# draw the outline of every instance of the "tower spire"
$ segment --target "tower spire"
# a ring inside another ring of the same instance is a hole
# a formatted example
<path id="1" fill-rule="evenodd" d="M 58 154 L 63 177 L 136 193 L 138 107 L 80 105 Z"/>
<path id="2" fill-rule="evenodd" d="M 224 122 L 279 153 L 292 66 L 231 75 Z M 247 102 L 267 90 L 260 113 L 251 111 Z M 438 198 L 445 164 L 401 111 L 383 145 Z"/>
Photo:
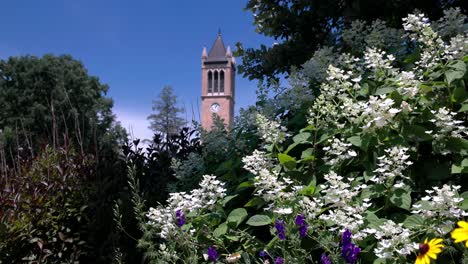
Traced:
<path id="1" fill-rule="evenodd" d="M 218 28 L 218 36 L 221 36 L 221 28 Z"/>

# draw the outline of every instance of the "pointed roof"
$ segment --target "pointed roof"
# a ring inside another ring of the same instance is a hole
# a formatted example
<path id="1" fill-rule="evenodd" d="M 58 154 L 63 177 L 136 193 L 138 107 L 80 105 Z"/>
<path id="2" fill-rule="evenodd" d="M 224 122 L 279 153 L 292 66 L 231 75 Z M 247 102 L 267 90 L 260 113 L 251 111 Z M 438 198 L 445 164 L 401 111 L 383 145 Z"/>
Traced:
<path id="1" fill-rule="evenodd" d="M 227 61 L 226 56 L 226 49 L 223 41 L 220 32 L 218 32 L 218 35 L 208 55 L 207 61 L 214 62 L 223 62 Z"/>

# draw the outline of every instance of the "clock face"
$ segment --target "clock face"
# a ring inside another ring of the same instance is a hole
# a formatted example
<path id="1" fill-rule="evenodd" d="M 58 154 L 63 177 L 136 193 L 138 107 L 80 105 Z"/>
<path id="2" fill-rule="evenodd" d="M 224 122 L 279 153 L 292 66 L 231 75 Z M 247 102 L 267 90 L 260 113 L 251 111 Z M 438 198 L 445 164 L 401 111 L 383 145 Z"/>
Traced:
<path id="1" fill-rule="evenodd" d="M 213 103 L 210 108 L 211 111 L 215 113 L 217 113 L 220 109 L 220 105 L 217 103 Z"/>

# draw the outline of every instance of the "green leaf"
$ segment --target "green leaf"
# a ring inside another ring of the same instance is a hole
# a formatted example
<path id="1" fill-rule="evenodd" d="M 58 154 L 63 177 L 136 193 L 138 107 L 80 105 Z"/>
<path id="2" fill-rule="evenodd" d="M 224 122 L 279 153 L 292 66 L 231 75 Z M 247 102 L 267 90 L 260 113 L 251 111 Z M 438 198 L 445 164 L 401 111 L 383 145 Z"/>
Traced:
<path id="1" fill-rule="evenodd" d="M 395 189 L 390 198 L 390 201 L 396 206 L 404 209 L 409 210 L 411 205 L 411 191 L 410 191 L 403 189 L 397 188 L 399 189 Z"/>
<path id="2" fill-rule="evenodd" d="M 227 222 L 236 224 L 236 228 L 238 226 L 247 218 L 248 214 L 246 210 L 247 209 L 241 208 L 236 208 L 238 209 L 234 209 L 229 215 L 227 219 Z"/>
<path id="3" fill-rule="evenodd" d="M 396 89 L 393 87 L 381 87 L 377 89 L 374 94 L 375 95 L 387 94 L 392 92 Z"/>
<path id="4" fill-rule="evenodd" d="M 236 189 L 236 191 L 240 191 L 248 188 L 252 188 L 254 187 L 254 183 L 251 181 L 247 181 L 240 183 Z"/>
<path id="5" fill-rule="evenodd" d="M 301 155 L 301 160 L 305 161 L 310 160 L 315 160 L 315 156 L 313 154 L 314 150 L 313 148 L 309 148 L 305 150 L 304 150 Z"/>
<path id="6" fill-rule="evenodd" d="M 468 104 L 463 104 L 459 110 L 457 111 L 460 112 L 467 112 L 468 110 Z"/>
<path id="7" fill-rule="evenodd" d="M 466 72 L 466 67 L 465 63 L 461 61 L 458 61 L 454 64 L 448 66 L 452 69 L 445 72 L 445 77 L 448 84 L 450 85 L 453 81 L 463 78 Z"/>
<path id="8" fill-rule="evenodd" d="M 234 195 L 226 196 L 223 200 L 222 205 L 223 207 L 230 201 L 234 198 L 238 196 L 238 194 Z"/>
<path id="9" fill-rule="evenodd" d="M 228 227 L 226 223 L 223 223 L 219 225 L 213 232 L 213 236 L 215 237 L 219 237 L 227 233 Z"/>
<path id="10" fill-rule="evenodd" d="M 385 219 L 381 219 L 376 216 L 373 212 L 367 211 L 366 214 L 365 218 L 366 220 L 369 224 L 368 226 L 371 228 L 378 229 L 381 225 L 385 223 L 386 220 Z"/>
<path id="11" fill-rule="evenodd" d="M 463 210 L 468 210 L 468 191 L 465 192 L 461 194 L 460 193 L 460 197 L 464 199 L 460 204 L 460 208 Z"/>
<path id="12" fill-rule="evenodd" d="M 403 224 L 406 228 L 410 229 L 423 227 L 424 225 L 424 220 L 421 216 L 417 215 L 410 215 L 404 220 Z"/>
<path id="13" fill-rule="evenodd" d="M 296 168 L 296 160 L 292 157 L 286 154 L 280 153 L 279 152 L 278 157 L 280 164 L 287 168 L 291 170 Z"/>
<path id="14" fill-rule="evenodd" d="M 451 97 L 452 102 L 456 102 L 458 103 L 462 102 L 466 99 L 467 95 L 467 93 L 464 86 L 460 85 L 457 85 L 454 89 L 452 93 L 452 99 Z"/>
<path id="15" fill-rule="evenodd" d="M 316 188 L 316 180 L 315 175 L 314 177 L 311 181 L 308 186 L 299 191 L 300 194 L 312 197 L 315 192 Z"/>
<path id="16" fill-rule="evenodd" d="M 271 224 L 272 221 L 270 217 L 266 215 L 255 215 L 251 217 L 250 217 L 246 224 L 252 226 L 263 226 Z"/>
<path id="17" fill-rule="evenodd" d="M 308 142 L 308 140 L 311 136 L 311 133 L 309 132 L 301 132 L 303 133 L 297 134 L 297 135 L 293 137 L 293 141 L 296 143 L 301 143 Z"/>
<path id="18" fill-rule="evenodd" d="M 353 136 L 351 137 L 350 137 L 346 140 L 349 142 L 353 145 L 360 148 L 362 145 L 362 141 L 360 136 Z"/>
<path id="19" fill-rule="evenodd" d="M 461 138 L 449 138 L 446 142 L 446 147 L 450 150 L 457 153 L 463 154 L 467 154 L 468 152 L 468 140 Z"/>
<path id="20" fill-rule="evenodd" d="M 245 204 L 244 207 L 256 207 L 254 206 L 258 207 L 263 206 L 261 205 L 265 204 L 265 201 L 261 198 L 257 196 L 254 197 Z"/>
<path id="21" fill-rule="evenodd" d="M 285 150 L 287 151 L 284 151 L 284 154 L 288 154 L 289 152 L 290 151 L 296 147 L 297 146 L 304 143 L 301 142 L 296 142 L 292 144 L 288 146 L 289 147 Z"/>

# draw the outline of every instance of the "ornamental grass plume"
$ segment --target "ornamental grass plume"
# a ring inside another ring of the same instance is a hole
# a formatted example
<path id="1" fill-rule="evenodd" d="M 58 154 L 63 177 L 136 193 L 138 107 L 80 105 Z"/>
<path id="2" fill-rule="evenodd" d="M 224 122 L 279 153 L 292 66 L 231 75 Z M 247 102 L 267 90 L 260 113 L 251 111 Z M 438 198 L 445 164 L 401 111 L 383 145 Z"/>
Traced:
<path id="1" fill-rule="evenodd" d="M 431 259 L 437 259 L 437 255 L 442 252 L 442 250 L 444 246 L 442 243 L 443 240 L 440 238 L 435 238 L 430 240 L 429 242 L 427 238 L 426 238 L 424 242 L 424 243 L 419 244 L 419 253 L 416 259 L 415 264 L 429 264 L 431 263 Z"/>
<path id="2" fill-rule="evenodd" d="M 468 222 L 464 221 L 458 221 L 457 225 L 460 227 L 454 229 L 451 233 L 451 237 L 456 241 L 453 242 L 457 243 L 461 242 L 465 242 L 465 246 L 468 247 Z"/>

